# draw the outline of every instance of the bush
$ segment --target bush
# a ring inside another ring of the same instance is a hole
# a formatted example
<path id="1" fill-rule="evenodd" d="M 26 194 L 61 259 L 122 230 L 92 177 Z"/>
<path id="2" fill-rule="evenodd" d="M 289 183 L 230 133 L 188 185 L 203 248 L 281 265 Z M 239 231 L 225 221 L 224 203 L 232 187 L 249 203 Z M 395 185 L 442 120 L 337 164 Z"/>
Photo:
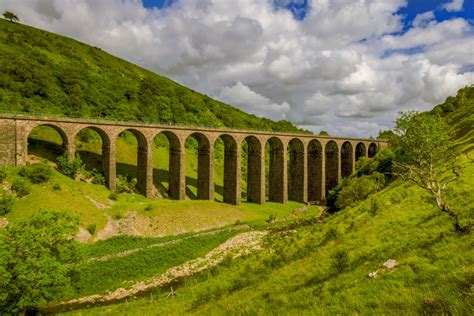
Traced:
<path id="1" fill-rule="evenodd" d="M 62 189 L 60 185 L 61 184 L 55 183 L 57 184 L 54 184 L 52 188 L 53 188 L 53 191 L 61 191 Z"/>
<path id="2" fill-rule="evenodd" d="M 276 219 L 276 215 L 272 213 L 273 214 L 269 214 L 268 218 L 265 220 L 268 224 L 272 223 Z"/>
<path id="3" fill-rule="evenodd" d="M 96 224 L 89 224 L 87 227 L 87 231 L 92 235 L 96 232 Z"/>
<path id="4" fill-rule="evenodd" d="M 76 155 L 75 159 L 71 162 L 66 154 L 65 154 L 58 157 L 56 163 L 57 161 L 58 170 L 63 174 L 72 178 L 74 178 L 75 177 L 77 173 L 84 169 L 83 163 L 79 155 Z"/>
<path id="5" fill-rule="evenodd" d="M 147 205 L 144 209 L 145 211 L 149 211 L 153 210 L 153 206 L 151 205 Z"/>
<path id="6" fill-rule="evenodd" d="M 7 193 L 5 193 L 0 196 L 0 216 L 3 216 L 9 213 L 11 210 L 15 202 L 15 200 L 13 196 Z"/>
<path id="7" fill-rule="evenodd" d="M 23 179 L 19 178 L 18 178 L 14 180 L 11 186 L 11 190 L 15 192 L 17 196 L 21 197 L 20 198 L 25 196 L 29 194 L 31 191 L 31 187 L 29 183 Z"/>
<path id="8" fill-rule="evenodd" d="M 48 182 L 51 176 L 51 167 L 45 164 L 31 164 L 33 165 L 28 165 L 24 166 L 20 169 L 19 174 L 20 176 L 28 178 L 31 182 L 36 184 L 41 183 Z"/>
<path id="9" fill-rule="evenodd" d="M 93 169 L 90 174 L 92 178 L 92 183 L 102 185 L 104 185 L 106 182 L 104 174 L 100 172 L 96 169 Z"/>
<path id="10" fill-rule="evenodd" d="M 337 208 L 345 208 L 359 201 L 361 201 L 368 197 L 372 193 L 376 192 L 382 188 L 385 184 L 385 178 L 383 174 L 377 172 L 373 172 L 370 176 L 364 176 L 357 178 L 352 178 L 347 182 L 348 184 L 341 189 L 337 196 L 335 204 Z"/>
<path id="11" fill-rule="evenodd" d="M 117 178 L 116 191 L 119 193 L 134 193 L 137 182 L 136 178 L 131 179 L 129 176 L 118 175 Z"/>
<path id="12" fill-rule="evenodd" d="M 1 168 L 0 166 L 0 184 L 4 182 L 3 181 L 6 179 L 7 175 L 7 171 L 6 168 L 2 166 Z"/>
<path id="13" fill-rule="evenodd" d="M 118 194 L 116 192 L 112 192 L 109 196 L 109 199 L 115 201 L 118 199 Z"/>
<path id="14" fill-rule="evenodd" d="M 339 250 L 332 254 L 331 258 L 332 260 L 332 264 L 337 273 L 340 273 L 347 269 L 349 261 L 348 258 L 348 252 L 344 250 Z"/>

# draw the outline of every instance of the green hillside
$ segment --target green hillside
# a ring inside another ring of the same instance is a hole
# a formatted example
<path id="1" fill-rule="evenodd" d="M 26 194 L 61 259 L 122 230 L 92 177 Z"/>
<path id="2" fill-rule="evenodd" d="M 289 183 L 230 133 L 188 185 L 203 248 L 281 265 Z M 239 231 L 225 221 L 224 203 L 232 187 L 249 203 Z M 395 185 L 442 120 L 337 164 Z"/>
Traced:
<path id="1" fill-rule="evenodd" d="M 428 193 L 412 184 L 398 179 L 368 198 L 318 220 L 292 219 L 272 225 L 264 249 L 260 253 L 231 261 L 187 279 L 177 287 L 177 297 L 167 298 L 169 288 L 157 289 L 146 297 L 131 299 L 126 302 L 101 307 L 85 308 L 67 313 L 71 315 L 148 315 L 153 314 L 166 315 L 187 314 L 210 315 L 286 315 L 290 314 L 313 315 L 339 314 L 402 315 L 472 315 L 474 311 L 474 240 L 471 233 L 456 233 L 448 216 L 437 209 Z M 449 187 L 446 198 L 464 225 L 474 224 L 474 162 L 472 158 L 474 139 L 472 120 L 473 114 L 474 86 L 460 90 L 456 97 L 451 97 L 444 103 L 436 107 L 433 112 L 443 115 L 450 124 L 456 143 L 460 150 L 459 161 L 461 178 Z M 390 268 L 383 266 L 390 258 L 396 261 L 395 267 Z"/>
<path id="2" fill-rule="evenodd" d="M 233 107 L 191 90 L 164 77 L 113 56 L 99 49 L 62 36 L 24 25 L 13 23 L 0 19 L 0 94 L 0 111 L 13 111 L 86 117 L 140 121 L 149 121 L 215 127 L 229 127 L 241 129 L 254 129 L 276 131 L 304 132 L 287 121 L 277 122 L 247 114 Z"/>

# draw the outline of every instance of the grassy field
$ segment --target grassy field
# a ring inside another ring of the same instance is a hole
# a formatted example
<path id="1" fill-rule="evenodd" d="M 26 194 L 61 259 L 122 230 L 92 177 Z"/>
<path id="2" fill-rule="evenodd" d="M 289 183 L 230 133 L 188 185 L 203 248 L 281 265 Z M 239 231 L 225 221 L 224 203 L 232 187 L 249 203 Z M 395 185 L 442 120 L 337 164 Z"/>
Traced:
<path id="1" fill-rule="evenodd" d="M 376 314 L 405 315 L 424 314 L 469 315 L 474 312 L 473 288 L 474 280 L 474 243 L 471 234 L 455 234 L 449 218 L 434 207 L 428 195 L 416 187 L 398 180 L 367 200 L 353 207 L 326 217 L 321 223 L 298 228 L 290 237 L 274 233 L 269 239 L 266 251 L 225 264 L 187 280 L 172 299 L 166 298 L 166 293 L 157 290 L 153 297 L 133 299 L 125 303 L 70 312 L 71 315 L 120 315 L 232 314 L 268 314 L 272 315 L 299 314 Z M 449 190 L 449 202 L 465 224 L 474 220 L 474 163 L 464 158 L 462 178 Z M 383 263 L 389 259 L 396 259 L 397 265 L 392 269 L 383 268 Z M 377 277 L 370 277 L 369 273 L 377 271 Z"/>
<path id="2" fill-rule="evenodd" d="M 122 287 L 126 287 L 143 280 L 164 272 L 169 268 L 183 263 L 186 261 L 202 256 L 237 233 L 236 231 L 222 231 L 214 234 L 195 236 L 188 236 L 188 238 L 176 239 L 174 243 L 170 243 L 159 247 L 150 247 L 164 241 L 154 238 L 143 238 L 141 250 L 123 257 L 119 256 L 110 258 L 109 260 L 88 262 L 75 267 L 77 277 L 73 278 L 73 285 L 75 292 L 65 299 L 107 292 Z M 120 247 L 105 247 L 108 255 L 122 251 L 136 249 L 137 242 L 136 238 L 129 242 L 130 237 L 123 237 L 119 239 L 120 243 Z M 86 245 L 85 249 L 87 253 L 97 253 L 96 245 Z M 104 250 L 104 241 L 100 247 Z"/>
<path id="3" fill-rule="evenodd" d="M 32 190 L 30 194 L 17 200 L 12 210 L 6 217 L 9 221 L 30 216 L 34 212 L 40 209 L 63 210 L 69 210 L 79 215 L 80 219 L 80 225 L 84 228 L 94 223 L 99 231 L 104 228 L 110 219 L 125 219 L 129 213 L 135 214 L 136 222 L 136 227 L 143 235 L 154 236 L 162 236 L 202 230 L 234 224 L 238 222 L 248 222 L 261 225 L 272 214 L 280 217 L 290 213 L 296 208 L 300 207 L 301 203 L 291 202 L 285 205 L 274 203 L 267 203 L 262 206 L 250 203 L 243 203 L 239 206 L 235 206 L 218 202 L 185 200 L 181 201 L 162 199 L 149 199 L 137 194 L 119 194 L 117 200 L 113 201 L 109 199 L 110 191 L 102 185 L 97 185 L 76 181 L 53 171 L 51 179 L 47 184 L 32 185 Z M 11 183 L 18 177 L 18 168 L 10 168 L 7 181 Z"/>

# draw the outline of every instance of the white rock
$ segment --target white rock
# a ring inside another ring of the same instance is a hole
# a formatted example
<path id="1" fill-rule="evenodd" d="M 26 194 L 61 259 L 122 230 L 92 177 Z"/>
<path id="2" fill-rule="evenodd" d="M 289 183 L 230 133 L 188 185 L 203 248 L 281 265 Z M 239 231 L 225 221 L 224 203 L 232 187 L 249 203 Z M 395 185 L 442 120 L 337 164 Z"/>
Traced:
<path id="1" fill-rule="evenodd" d="M 392 259 L 390 259 L 388 260 L 382 265 L 388 269 L 393 269 L 397 264 L 396 260 Z"/>

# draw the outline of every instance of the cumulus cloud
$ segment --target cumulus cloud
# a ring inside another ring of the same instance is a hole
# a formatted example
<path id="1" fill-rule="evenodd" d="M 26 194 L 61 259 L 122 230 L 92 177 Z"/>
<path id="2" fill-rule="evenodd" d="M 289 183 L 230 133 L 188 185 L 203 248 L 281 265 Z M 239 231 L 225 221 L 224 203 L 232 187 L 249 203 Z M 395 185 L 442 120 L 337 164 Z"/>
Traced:
<path id="1" fill-rule="evenodd" d="M 253 91 L 247 86 L 238 81 L 234 86 L 223 88 L 218 98 L 229 103 L 240 107 L 248 112 L 259 116 L 263 116 L 265 115 L 275 119 L 282 119 L 286 118 L 286 114 L 290 109 L 289 103 L 285 102 L 278 104 L 274 103 L 268 98 Z"/>
<path id="2" fill-rule="evenodd" d="M 102 48 L 114 54 L 167 76 L 183 84 L 236 106 L 247 112 L 276 119 L 286 118 L 303 127 L 317 132 L 321 129 L 328 130 L 331 134 L 359 136 L 376 135 L 379 129 L 390 127 L 398 111 L 411 108 L 426 109 L 438 103 L 461 87 L 473 83 L 472 58 L 474 31 L 472 24 L 461 18 L 454 18 L 441 22 L 436 21 L 432 11 L 417 15 L 408 31 L 403 30 L 403 16 L 396 13 L 406 4 L 406 0 L 312 0 L 303 20 L 295 19 L 292 13 L 283 8 L 296 1 L 282 0 L 275 2 L 264 0 L 176 0 L 164 9 L 145 9 L 140 0 L 1 0 L 0 9 L 15 11 L 24 23 L 69 36 Z M 455 1 L 444 4 L 444 9 L 450 11 L 462 10 L 463 1 Z"/>
<path id="3" fill-rule="evenodd" d="M 442 6 L 446 11 L 451 12 L 456 12 L 461 11 L 463 6 L 464 0 L 453 0 L 453 1 L 446 3 Z"/>

